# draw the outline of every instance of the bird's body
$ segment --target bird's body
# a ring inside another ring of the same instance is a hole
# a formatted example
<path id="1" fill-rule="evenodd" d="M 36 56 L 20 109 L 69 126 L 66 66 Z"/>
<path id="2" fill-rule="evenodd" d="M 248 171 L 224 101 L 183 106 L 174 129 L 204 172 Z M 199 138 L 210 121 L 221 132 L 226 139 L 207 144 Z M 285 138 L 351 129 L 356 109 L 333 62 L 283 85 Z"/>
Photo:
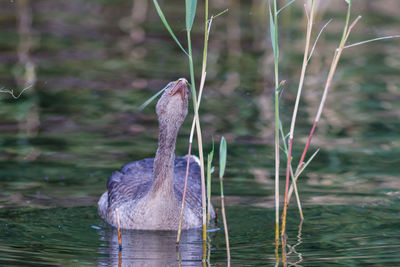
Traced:
<path id="1" fill-rule="evenodd" d="M 178 131 L 187 113 L 187 91 L 186 80 L 180 79 L 174 83 L 170 83 L 157 104 L 157 113 L 160 125 L 159 144 L 155 158 L 144 159 L 126 164 L 121 171 L 115 171 L 107 182 L 107 190 L 101 197 L 98 203 L 98 211 L 100 216 L 113 226 L 117 225 L 115 210 L 118 208 L 120 227 L 127 229 L 160 230 L 177 230 L 179 222 L 187 162 L 187 157 L 174 158 L 175 144 Z M 197 158 L 191 156 L 182 228 L 186 229 L 201 226 L 202 222 L 202 200 L 200 167 Z M 211 207 L 211 217 L 215 216 Z"/>

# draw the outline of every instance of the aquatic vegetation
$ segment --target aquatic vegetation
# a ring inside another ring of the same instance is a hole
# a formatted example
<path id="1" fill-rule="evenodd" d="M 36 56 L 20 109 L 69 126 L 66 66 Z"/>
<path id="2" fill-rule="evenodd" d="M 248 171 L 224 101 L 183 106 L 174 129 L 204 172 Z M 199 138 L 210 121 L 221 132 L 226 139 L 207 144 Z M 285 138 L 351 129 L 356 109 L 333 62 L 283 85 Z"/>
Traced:
<path id="1" fill-rule="evenodd" d="M 225 172 L 227 153 L 227 146 L 226 141 L 224 137 L 222 137 L 220 142 L 219 157 L 220 162 L 219 167 L 220 192 L 221 196 L 221 210 L 224 228 L 226 246 L 228 267 L 229 265 L 230 267 L 230 262 L 231 258 L 230 254 L 229 235 L 225 209 L 224 197 L 223 184 L 223 177 Z"/>
<path id="2" fill-rule="evenodd" d="M 352 0 L 346 0 L 347 11 L 342 36 L 338 47 L 335 51 L 326 80 L 323 92 L 315 118 L 298 164 L 294 172 L 291 164 L 293 159 L 292 155 L 294 135 L 295 128 L 298 110 L 306 73 L 307 67 L 321 33 L 326 28 L 330 21 L 325 24 L 317 36 L 314 45 L 311 47 L 311 35 L 316 13 L 316 5 L 314 0 L 310 4 L 310 11 L 305 6 L 305 14 L 307 18 L 307 24 L 305 38 L 305 44 L 301 69 L 296 98 L 293 110 L 289 133 L 285 135 L 281 121 L 279 111 L 279 94 L 286 81 L 279 81 L 279 57 L 278 34 L 278 13 L 284 8 L 291 4 L 293 1 L 288 2 L 281 10 L 277 10 L 276 1 L 274 1 L 272 11 L 270 6 L 269 10 L 270 24 L 270 33 L 274 57 L 275 89 L 275 204 L 275 209 L 276 213 L 275 220 L 275 225 L 276 253 L 278 253 L 279 213 L 279 148 L 281 141 L 283 144 L 283 150 L 286 156 L 286 167 L 284 199 L 284 204 L 282 214 L 281 239 L 282 245 L 282 259 L 285 264 L 286 258 L 286 231 L 287 209 L 293 191 L 295 191 L 301 222 L 304 218 L 296 184 L 297 179 L 304 170 L 318 153 L 319 149 L 305 162 L 305 158 L 326 102 L 329 90 L 332 86 L 333 78 L 343 51 L 346 47 L 352 47 L 353 45 L 346 46 L 347 41 L 353 28 L 361 18 L 359 15 L 351 24 L 350 19 L 352 4 Z M 358 45 L 378 40 L 387 39 L 383 37 L 360 42 L 354 45 Z M 396 38 L 395 34 L 387 38 Z M 290 177 L 292 181 L 289 189 Z M 281 139 L 278 136 L 280 131 Z"/>

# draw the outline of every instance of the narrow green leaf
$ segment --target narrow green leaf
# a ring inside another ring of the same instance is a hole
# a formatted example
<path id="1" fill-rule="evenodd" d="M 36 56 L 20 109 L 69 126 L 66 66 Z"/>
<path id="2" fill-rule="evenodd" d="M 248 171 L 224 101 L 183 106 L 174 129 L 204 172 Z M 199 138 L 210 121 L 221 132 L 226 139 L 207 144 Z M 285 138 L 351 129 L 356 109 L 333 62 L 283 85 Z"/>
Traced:
<path id="1" fill-rule="evenodd" d="M 212 170 L 211 164 L 213 160 L 214 150 L 214 144 L 213 142 L 212 150 L 209 152 L 208 157 L 208 172 L 209 170 L 211 174 L 211 168 Z"/>
<path id="2" fill-rule="evenodd" d="M 275 30 L 275 26 L 272 13 L 271 10 L 271 6 L 269 5 L 270 24 L 270 33 L 272 46 L 275 57 L 276 55 L 276 49 L 275 45 L 276 41 Z"/>
<path id="3" fill-rule="evenodd" d="M 292 3 L 296 1 L 297 0 L 292 0 L 290 1 L 277 11 L 277 15 L 287 7 L 291 5 Z"/>
<path id="4" fill-rule="evenodd" d="M 274 52 L 274 56 L 276 61 L 278 58 L 278 46 L 277 48 L 278 40 L 278 36 L 276 36 L 275 31 L 276 33 L 275 29 L 276 25 L 275 26 L 274 20 L 271 9 L 271 5 L 269 5 L 269 29 L 271 33 L 271 37 L 272 49 Z"/>
<path id="5" fill-rule="evenodd" d="M 227 150 L 227 146 L 226 141 L 224 137 L 222 137 L 220 143 L 220 169 L 219 176 L 222 177 L 223 177 L 225 170 L 226 164 Z"/>
<path id="6" fill-rule="evenodd" d="M 317 154 L 318 153 L 320 149 L 317 149 L 314 153 L 309 159 L 302 167 L 300 171 L 299 171 L 295 177 L 296 180 L 300 175 L 306 168 L 311 162 Z"/>
<path id="7" fill-rule="evenodd" d="M 142 110 L 148 105 L 163 92 L 169 85 L 169 84 L 166 86 L 151 97 L 142 104 L 139 108 L 140 112 Z"/>
<path id="8" fill-rule="evenodd" d="M 191 31 L 194 20 L 196 13 L 197 4 L 197 0 L 185 0 L 186 8 L 186 27 L 187 31 Z"/>
<path id="9" fill-rule="evenodd" d="M 156 10 L 164 25 L 174 40 L 183 52 L 188 56 L 189 56 L 185 49 L 183 47 L 180 43 L 179 41 L 173 32 L 166 19 L 157 1 L 158 0 L 153 0 L 153 2 L 156 8 Z"/>

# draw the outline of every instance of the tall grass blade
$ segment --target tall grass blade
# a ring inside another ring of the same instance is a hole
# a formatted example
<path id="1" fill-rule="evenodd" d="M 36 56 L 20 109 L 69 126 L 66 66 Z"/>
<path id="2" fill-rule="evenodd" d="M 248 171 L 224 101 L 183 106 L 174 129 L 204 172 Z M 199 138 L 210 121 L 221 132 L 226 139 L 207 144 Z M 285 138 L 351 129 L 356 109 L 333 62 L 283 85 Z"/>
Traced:
<path id="1" fill-rule="evenodd" d="M 156 10 L 164 25 L 174 40 L 183 52 L 188 56 L 189 56 L 185 49 L 183 47 L 180 43 L 179 41 L 173 32 L 166 19 L 157 1 L 158 0 L 153 0 L 153 2 L 156 8 Z"/>
<path id="2" fill-rule="evenodd" d="M 186 29 L 187 31 L 191 31 L 196 13 L 197 1 L 198 0 L 185 0 L 186 8 Z"/>

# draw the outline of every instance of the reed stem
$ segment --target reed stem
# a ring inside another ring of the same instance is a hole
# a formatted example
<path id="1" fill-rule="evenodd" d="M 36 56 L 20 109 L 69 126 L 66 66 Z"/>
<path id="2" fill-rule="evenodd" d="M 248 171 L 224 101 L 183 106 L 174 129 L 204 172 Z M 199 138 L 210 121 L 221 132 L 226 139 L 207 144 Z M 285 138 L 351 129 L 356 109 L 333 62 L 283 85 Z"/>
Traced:
<path id="1" fill-rule="evenodd" d="M 191 81 L 192 96 L 195 116 L 196 129 L 198 144 L 199 155 L 200 161 L 201 177 L 202 199 L 202 212 L 203 216 L 202 220 L 203 230 L 203 241 L 206 241 L 206 232 L 207 228 L 206 221 L 206 199 L 205 184 L 204 163 L 202 137 L 199 118 L 197 100 L 195 86 L 194 71 L 192 53 L 190 31 L 187 32 L 188 42 L 189 58 L 189 62 Z"/>
<path id="2" fill-rule="evenodd" d="M 185 203 L 187 189 L 188 177 L 190 162 L 191 154 L 192 142 L 189 142 L 189 145 L 187 157 L 187 163 L 185 175 L 185 180 L 183 193 L 181 207 L 179 224 L 178 229 L 176 244 L 179 244 L 181 235 L 182 224 L 183 218 L 183 214 Z"/>
<path id="3" fill-rule="evenodd" d="M 279 85 L 279 71 L 278 73 L 279 65 L 278 40 L 278 31 L 277 8 L 277 2 L 278 1 L 274 0 L 273 5 L 273 19 L 271 19 L 274 27 L 271 31 L 271 37 L 273 36 L 275 38 L 271 38 L 272 45 L 274 49 L 274 64 L 275 86 L 275 97 L 274 101 L 275 105 L 275 238 L 276 242 L 279 242 L 279 167 L 280 169 L 279 143 L 279 89 L 278 91 Z"/>
<path id="4" fill-rule="evenodd" d="M 285 193 L 283 213 L 282 220 L 282 231 L 281 233 L 282 237 L 285 233 L 286 227 L 286 218 L 288 202 L 288 196 L 290 173 L 291 169 L 292 151 L 294 135 L 295 126 L 297 115 L 299 103 L 304 82 L 305 74 L 307 68 L 308 62 L 308 56 L 310 49 L 310 44 L 312 28 L 314 19 L 315 9 L 315 2 L 316 1 L 312 0 L 310 16 L 307 16 L 308 19 L 307 24 L 306 40 L 304 52 L 303 57 L 303 61 L 300 78 L 295 105 L 293 112 L 290 129 L 289 136 L 289 146 L 287 156 L 286 178 L 285 189 Z M 303 220 L 302 210 L 301 212 L 301 206 L 299 206 L 300 215 Z M 296 181 L 293 180 L 292 185 L 296 187 Z M 298 203 L 300 203 L 299 200 L 298 198 Z"/>

